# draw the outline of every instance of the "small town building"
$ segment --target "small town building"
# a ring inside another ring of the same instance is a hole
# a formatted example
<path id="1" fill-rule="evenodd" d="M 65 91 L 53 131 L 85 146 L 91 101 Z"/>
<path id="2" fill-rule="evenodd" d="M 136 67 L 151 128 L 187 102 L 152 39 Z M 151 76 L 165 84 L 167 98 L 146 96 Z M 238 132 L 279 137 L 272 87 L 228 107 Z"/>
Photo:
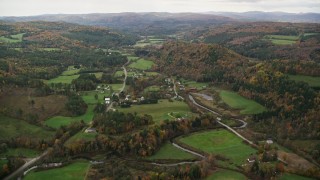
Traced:
<path id="1" fill-rule="evenodd" d="M 105 99 L 105 103 L 108 104 L 112 103 L 111 102 L 111 98 L 107 97 Z"/>

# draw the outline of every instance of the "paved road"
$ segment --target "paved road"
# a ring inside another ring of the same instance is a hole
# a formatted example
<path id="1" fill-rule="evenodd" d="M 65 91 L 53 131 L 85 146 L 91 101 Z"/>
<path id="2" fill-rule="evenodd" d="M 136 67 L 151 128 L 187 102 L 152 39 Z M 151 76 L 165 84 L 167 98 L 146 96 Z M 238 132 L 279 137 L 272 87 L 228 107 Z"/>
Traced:
<path id="1" fill-rule="evenodd" d="M 217 118 L 217 121 L 218 123 L 226 128 L 242 139 L 248 143 L 252 145 L 254 144 L 253 142 L 244 137 L 232 128 L 229 126 L 223 123 L 219 120 Z M 205 107 L 197 103 L 194 99 L 190 93 L 189 96 L 189 97 L 193 104 L 195 104 L 195 105 L 204 109 L 216 115 L 221 116 L 221 114 L 219 114 L 219 113 Z M 237 127 L 238 128 L 245 128 L 247 124 L 245 121 L 238 119 L 233 119 L 239 121 L 243 123 L 241 126 Z"/>
<path id="2" fill-rule="evenodd" d="M 14 177 L 18 178 L 19 175 L 22 175 L 25 170 L 30 167 L 43 157 L 47 155 L 48 154 L 48 150 L 46 150 L 46 151 L 42 153 L 42 154 L 37 157 L 34 158 L 27 162 L 22 166 L 19 168 L 14 172 L 5 178 L 3 179 L 6 180 L 10 180 L 14 178 Z"/>
<path id="3" fill-rule="evenodd" d="M 125 89 L 126 84 L 127 74 L 126 65 L 127 65 L 131 62 L 128 60 L 122 67 L 122 68 L 124 72 L 125 76 L 122 88 L 121 88 L 120 92 L 123 92 Z"/>

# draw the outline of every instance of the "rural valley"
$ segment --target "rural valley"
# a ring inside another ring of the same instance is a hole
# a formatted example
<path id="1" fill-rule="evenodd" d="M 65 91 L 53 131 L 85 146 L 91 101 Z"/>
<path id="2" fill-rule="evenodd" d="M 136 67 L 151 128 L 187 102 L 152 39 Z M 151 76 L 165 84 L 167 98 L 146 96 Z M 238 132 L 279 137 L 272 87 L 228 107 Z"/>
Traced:
<path id="1" fill-rule="evenodd" d="M 239 14 L 225 13 L 155 13 L 122 13 L 64 14 L 12 17 L 0 17 L 0 179 L 18 179 L 35 180 L 46 179 L 85 180 L 104 179 L 223 179 L 254 179 L 299 180 L 320 179 L 320 25 L 319 19 L 297 14 L 287 14 L 277 21 L 276 13 L 267 15 L 262 13 L 265 18 L 258 18 L 259 11 L 253 16 L 248 13 Z M 320 17 L 319 13 L 311 16 Z"/>

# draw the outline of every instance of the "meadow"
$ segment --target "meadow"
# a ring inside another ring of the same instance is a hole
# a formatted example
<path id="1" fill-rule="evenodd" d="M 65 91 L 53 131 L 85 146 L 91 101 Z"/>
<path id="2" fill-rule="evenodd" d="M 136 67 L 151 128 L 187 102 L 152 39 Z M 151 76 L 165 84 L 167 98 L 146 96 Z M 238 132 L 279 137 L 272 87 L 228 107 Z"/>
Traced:
<path id="1" fill-rule="evenodd" d="M 24 157 L 30 158 L 34 158 L 34 157 L 38 156 L 39 152 L 31 149 L 21 148 L 8 148 L 7 152 L 3 153 L 0 154 L 0 158 L 8 156 L 20 156 L 20 155 Z"/>
<path id="2" fill-rule="evenodd" d="M 10 37 L 6 37 L 2 36 L 0 38 L 0 42 L 11 43 L 17 43 L 22 42 L 22 40 L 24 33 L 19 33 L 21 34 L 11 35 Z"/>
<path id="3" fill-rule="evenodd" d="M 243 114 L 258 114 L 263 112 L 267 110 L 265 107 L 258 103 L 252 100 L 247 99 L 234 92 L 222 90 L 219 94 L 221 99 L 228 105 L 232 108 L 236 109 L 240 109 L 240 113 Z"/>
<path id="4" fill-rule="evenodd" d="M 294 36 L 278 35 L 268 35 L 264 37 L 265 39 L 270 40 L 273 44 L 278 45 L 289 45 L 293 44 L 297 42 L 298 39 L 299 41 L 299 36 Z"/>
<path id="5" fill-rule="evenodd" d="M 320 77 L 307 76 L 301 75 L 288 75 L 289 79 L 296 81 L 306 82 L 307 83 L 312 87 L 320 87 Z"/>
<path id="6" fill-rule="evenodd" d="M 206 178 L 206 180 L 246 180 L 247 178 L 246 176 L 238 172 L 229 170 L 219 170 L 215 172 L 211 175 Z"/>
<path id="7" fill-rule="evenodd" d="M 279 180 L 312 180 L 312 178 L 310 178 L 306 177 L 293 174 L 285 173 L 279 177 Z"/>
<path id="8" fill-rule="evenodd" d="M 220 154 L 230 159 L 233 163 L 237 165 L 241 165 L 246 162 L 246 159 L 251 155 L 256 153 L 256 150 L 249 146 L 243 143 L 241 139 L 232 133 L 224 129 L 218 129 L 220 130 L 215 130 L 196 133 L 178 139 L 180 142 L 205 152 L 208 153 Z"/>
<path id="9" fill-rule="evenodd" d="M 90 164 L 86 161 L 79 161 L 63 167 L 40 171 L 33 171 L 28 174 L 23 178 L 26 180 L 36 180 L 51 179 L 55 179 L 74 180 L 81 180 L 85 179 L 86 174 L 90 166 Z"/>
<path id="10" fill-rule="evenodd" d="M 54 134 L 54 132 L 44 130 L 43 128 L 33 125 L 30 124 L 26 122 L 25 121 L 7 117 L 2 115 L 0 115 L 0 125 L 1 123 L 0 130 L 0 140 L 6 140 L 17 137 L 22 136 L 40 140 L 43 139 L 47 140 L 52 138 Z"/>
<path id="11" fill-rule="evenodd" d="M 129 108 L 118 108 L 119 111 L 127 113 L 132 113 L 136 112 L 140 115 L 148 114 L 152 116 L 154 121 L 157 123 L 159 123 L 164 120 L 169 119 L 167 120 L 171 120 L 175 119 L 168 115 L 169 113 L 174 112 L 178 112 L 182 114 L 188 114 L 191 112 L 190 109 L 186 103 L 180 101 L 176 101 L 170 102 L 167 100 L 159 100 L 157 104 L 151 104 L 137 105 L 133 105 Z"/>
<path id="12" fill-rule="evenodd" d="M 61 75 L 55 78 L 48 80 L 44 80 L 45 83 L 49 84 L 54 83 L 58 83 L 71 84 L 72 80 L 77 79 L 79 76 L 79 74 L 75 74 L 77 75 L 65 75 L 67 76 Z"/>
<path id="13" fill-rule="evenodd" d="M 203 89 L 208 86 L 208 83 L 197 82 L 195 81 L 185 80 L 180 81 L 187 87 L 192 88 L 197 88 L 199 90 Z"/>
<path id="14" fill-rule="evenodd" d="M 92 119 L 94 115 L 93 108 L 94 110 L 94 105 L 88 105 L 88 107 L 86 113 L 83 115 L 75 117 L 55 116 L 49 119 L 44 122 L 47 126 L 55 128 L 58 128 L 62 126 L 66 126 L 72 123 L 73 122 L 84 120 L 83 121 L 88 124 Z"/>
<path id="15" fill-rule="evenodd" d="M 193 159 L 197 158 L 193 155 L 189 153 L 183 151 L 173 146 L 170 142 L 167 142 L 163 145 L 162 145 L 160 149 L 153 155 L 147 158 L 147 159 L 152 160 L 157 160 L 162 159 L 166 160 L 170 159 L 179 160 Z"/>
<path id="16" fill-rule="evenodd" d="M 155 92 L 160 91 L 160 87 L 155 85 L 151 86 L 150 86 L 144 89 L 144 92 Z"/>
<path id="17" fill-rule="evenodd" d="M 94 140 L 97 134 L 98 133 L 86 133 L 83 131 L 81 131 L 79 132 L 70 138 L 66 141 L 65 146 L 67 146 L 67 147 L 71 144 L 75 142 L 80 140 L 87 141 Z"/>
<path id="18" fill-rule="evenodd" d="M 101 93 L 101 91 L 84 91 L 80 93 L 82 94 L 80 94 L 82 98 L 85 102 L 87 104 L 92 104 L 103 103 L 104 101 L 104 97 L 109 97 L 111 95 L 109 90 L 105 90 L 104 93 Z M 98 95 L 98 97 L 96 100 L 95 95 Z"/>
<path id="19" fill-rule="evenodd" d="M 151 67 L 155 64 L 152 61 L 143 59 L 140 59 L 136 60 L 137 61 L 131 63 L 129 66 L 131 68 L 141 70 L 146 70 L 151 69 Z"/>

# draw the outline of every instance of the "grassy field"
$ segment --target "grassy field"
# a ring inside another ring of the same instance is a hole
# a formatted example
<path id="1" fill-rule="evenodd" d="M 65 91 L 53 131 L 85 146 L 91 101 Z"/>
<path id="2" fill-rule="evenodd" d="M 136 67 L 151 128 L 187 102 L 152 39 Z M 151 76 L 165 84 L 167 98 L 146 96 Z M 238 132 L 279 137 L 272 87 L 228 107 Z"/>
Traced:
<path id="1" fill-rule="evenodd" d="M 107 97 L 111 96 L 110 95 L 110 91 L 106 91 L 108 90 L 104 91 L 104 93 L 102 93 L 99 91 L 89 91 L 81 92 L 81 96 L 82 98 L 86 103 L 87 104 L 92 104 L 103 103 L 104 101 L 104 96 Z M 98 96 L 98 99 L 95 99 L 95 94 L 99 95 Z"/>
<path id="2" fill-rule="evenodd" d="M 62 49 L 58 48 L 39 48 L 40 51 L 59 51 Z"/>
<path id="3" fill-rule="evenodd" d="M 12 35 L 8 38 L 3 36 L 0 37 L 0 42 L 13 43 L 17 43 L 22 42 L 23 34 L 25 33 L 19 33 L 21 34 Z"/>
<path id="4" fill-rule="evenodd" d="M 164 159 L 173 159 L 178 160 L 191 159 L 195 159 L 195 156 L 189 153 L 183 151 L 173 146 L 171 143 L 167 142 L 165 144 L 161 146 L 160 150 L 156 152 L 157 153 L 153 155 L 147 158 L 147 159 L 151 160 Z"/>
<path id="5" fill-rule="evenodd" d="M 234 92 L 222 90 L 219 95 L 220 95 L 221 99 L 228 105 L 233 108 L 242 110 L 239 112 L 242 114 L 257 114 L 266 111 L 266 108 L 258 103 L 252 100 L 247 99 Z"/>
<path id="6" fill-rule="evenodd" d="M 67 146 L 73 143 L 74 142 L 81 140 L 87 141 L 94 140 L 97 134 L 98 133 L 86 133 L 82 131 L 80 132 L 79 132 L 70 138 L 66 141 L 65 146 Z"/>
<path id="7" fill-rule="evenodd" d="M 94 105 L 88 105 L 88 107 L 86 113 L 83 115 L 75 117 L 71 117 L 57 116 L 51 118 L 45 121 L 45 125 L 50 126 L 48 127 L 58 128 L 62 126 L 66 126 L 72 123 L 72 122 L 79 121 L 83 120 L 85 123 L 89 123 L 92 119 L 94 115 L 93 108 L 94 110 Z"/>
<path id="8" fill-rule="evenodd" d="M 246 180 L 247 178 L 247 177 L 240 173 L 235 171 L 225 170 L 218 170 L 218 171 L 213 173 L 213 174 L 206 178 L 206 180 Z"/>
<path id="9" fill-rule="evenodd" d="M 60 75 L 65 76 L 75 75 L 79 73 L 81 69 L 75 69 L 74 66 L 70 66 L 69 65 L 68 70 L 65 71 Z"/>
<path id="10" fill-rule="evenodd" d="M 141 115 L 148 114 L 152 116 L 154 121 L 159 124 L 162 120 L 171 120 L 175 119 L 171 117 L 167 114 L 173 112 L 178 112 L 182 114 L 191 113 L 190 109 L 186 103 L 180 101 L 176 101 L 170 102 L 167 100 L 158 100 L 160 101 L 156 104 L 135 105 L 134 105 L 129 108 L 118 108 L 119 111 L 127 113 L 129 112 L 132 113 L 136 112 Z"/>
<path id="11" fill-rule="evenodd" d="M 36 139 L 49 139 L 53 137 L 54 133 L 55 132 L 47 131 L 45 130 L 40 127 L 26 123 L 25 121 L 7 117 L 2 115 L 0 115 L 0 125 L 1 123 L 0 130 L 0 140 L 6 140 L 20 136 L 28 137 Z"/>
<path id="12" fill-rule="evenodd" d="M 292 80 L 296 81 L 300 81 L 308 83 L 311 87 L 320 87 L 320 77 L 307 76 L 301 75 L 288 75 L 288 77 Z"/>
<path id="13" fill-rule="evenodd" d="M 12 156 L 20 156 L 20 155 L 24 157 L 31 158 L 32 158 L 36 157 L 39 153 L 40 152 L 31 149 L 21 148 L 9 148 L 7 152 L 3 153 L 0 154 L 0 159 L 1 157 Z"/>
<path id="14" fill-rule="evenodd" d="M 203 88 L 208 86 L 208 83 L 196 82 L 197 81 L 182 80 L 182 84 L 183 84 L 187 87 L 192 88 L 196 88 L 200 90 L 200 89 L 204 89 Z"/>
<path id="15" fill-rule="evenodd" d="M 299 38 L 299 36 L 293 36 L 277 35 L 268 35 L 264 37 L 265 39 L 270 40 L 273 44 L 280 45 L 290 45 L 296 43 Z"/>
<path id="16" fill-rule="evenodd" d="M 48 84 L 55 83 L 60 83 L 71 84 L 72 80 L 77 79 L 79 76 L 79 74 L 75 74 L 77 75 L 69 75 L 65 76 L 61 75 L 55 78 L 48 80 L 43 81 Z"/>
<path id="17" fill-rule="evenodd" d="M 278 178 L 280 180 L 312 180 L 312 178 L 310 178 L 306 177 L 293 174 L 285 173 Z"/>
<path id="18" fill-rule="evenodd" d="M 155 85 L 154 86 L 150 86 L 144 89 L 145 92 L 151 92 L 149 91 L 155 92 L 160 91 L 160 87 Z"/>
<path id="19" fill-rule="evenodd" d="M 109 84 L 112 88 L 113 91 L 118 92 L 119 92 L 123 85 L 124 84 Z M 126 87 L 127 87 L 127 86 L 126 85 Z"/>
<path id="20" fill-rule="evenodd" d="M 85 179 L 86 174 L 90 165 L 88 162 L 84 161 L 79 161 L 63 167 L 47 170 L 35 172 L 35 171 L 30 172 L 26 177 L 23 178 L 26 180 L 34 180 L 53 179 L 74 180 L 81 180 Z"/>
<path id="21" fill-rule="evenodd" d="M 250 155 L 255 153 L 256 150 L 249 146 L 243 143 L 241 139 L 232 133 L 223 129 L 215 130 L 197 133 L 179 139 L 180 142 L 201 150 L 205 152 L 223 155 L 228 158 L 234 163 L 238 165 L 242 165 Z"/>
<path id="22" fill-rule="evenodd" d="M 122 70 L 118 71 L 116 71 L 115 75 L 114 73 L 114 77 L 120 77 L 124 76 L 124 71 Z"/>
<path id="23" fill-rule="evenodd" d="M 130 64 L 129 67 L 132 68 L 142 70 L 146 70 L 151 69 L 151 67 L 155 64 L 152 61 L 143 59 L 141 59 L 137 60 L 137 61 Z"/>

